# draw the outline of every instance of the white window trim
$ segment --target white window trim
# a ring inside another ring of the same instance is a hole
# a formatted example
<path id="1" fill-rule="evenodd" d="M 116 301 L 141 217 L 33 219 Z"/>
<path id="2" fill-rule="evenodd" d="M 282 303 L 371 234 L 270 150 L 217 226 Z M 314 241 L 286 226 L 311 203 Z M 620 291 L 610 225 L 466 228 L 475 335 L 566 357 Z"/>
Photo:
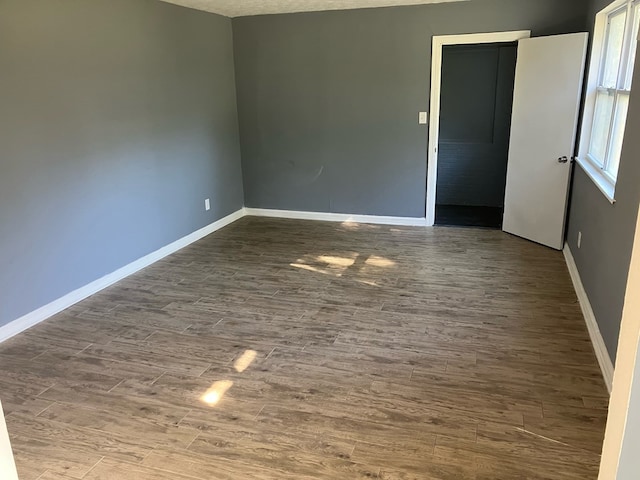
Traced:
<path id="1" fill-rule="evenodd" d="M 628 4 L 628 0 L 617 0 L 596 15 L 596 20 L 593 41 L 593 46 L 588 76 L 584 112 L 582 124 L 579 151 L 576 161 L 609 201 L 611 204 L 615 203 L 615 192 L 616 182 L 588 154 L 591 137 L 598 85 L 604 49 L 598 47 L 604 43 L 607 29 L 608 15 Z"/>
<path id="2" fill-rule="evenodd" d="M 602 168 L 594 163 L 588 156 L 579 155 L 576 160 L 583 170 L 591 179 L 606 198 L 612 204 L 616 203 L 615 196 L 615 183 L 611 180 L 609 176 L 605 174 Z"/>

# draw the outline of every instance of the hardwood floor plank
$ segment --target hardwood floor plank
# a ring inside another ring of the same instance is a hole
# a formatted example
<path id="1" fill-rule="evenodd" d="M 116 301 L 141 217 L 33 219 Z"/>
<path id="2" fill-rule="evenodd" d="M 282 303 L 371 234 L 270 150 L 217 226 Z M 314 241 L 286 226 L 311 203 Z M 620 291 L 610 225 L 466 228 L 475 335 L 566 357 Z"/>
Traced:
<path id="1" fill-rule="evenodd" d="M 72 478 L 81 479 L 102 457 L 96 453 L 74 448 L 67 444 L 59 444 L 50 440 L 24 436 L 19 433 L 11 432 L 11 441 L 20 480 L 39 479 L 40 475 L 46 471 L 52 474 L 65 475 Z"/>
<path id="2" fill-rule="evenodd" d="M 107 433 L 130 435 L 132 432 L 136 432 L 139 443 L 153 448 L 159 445 L 178 448 L 185 448 L 193 442 L 199 433 L 191 429 L 181 428 L 176 425 L 164 425 L 149 421 L 144 418 L 137 416 L 114 415 L 112 411 L 81 407 L 77 405 L 71 406 L 67 404 L 55 403 L 39 414 L 38 417 L 79 427 L 91 428 Z"/>
<path id="3" fill-rule="evenodd" d="M 7 417 L 7 426 L 10 433 L 12 444 L 17 450 L 28 449 L 35 451 L 42 447 L 46 450 L 51 445 L 55 445 L 56 449 L 67 455 L 71 452 L 80 452 L 84 455 L 108 456 L 126 461 L 135 462 L 141 461 L 152 449 L 140 443 L 135 431 L 130 431 L 124 434 L 115 434 L 92 428 L 78 427 L 48 419 L 21 414 L 13 413 Z"/>
<path id="4" fill-rule="evenodd" d="M 108 459 L 103 459 L 88 472 L 83 478 L 83 480 L 111 480 L 116 479 L 139 480 L 193 480 L 199 477 L 186 476 L 179 473 L 153 469 L 139 465 L 115 461 Z M 52 477 L 50 478 L 45 475 L 40 480 L 65 480 L 62 478 Z"/>
<path id="5" fill-rule="evenodd" d="M 202 454 L 219 456 L 234 462 L 244 462 L 301 476 L 317 476 L 329 478 L 377 478 L 380 469 L 364 462 L 353 462 L 350 457 L 355 443 L 325 436 L 299 434 L 295 437 L 259 428 L 257 429 L 247 429 L 225 430 L 201 435 L 190 445 L 189 450 Z"/>
<path id="6" fill-rule="evenodd" d="M 145 397 L 138 397 L 125 393 L 118 386 L 109 392 L 103 392 L 98 390 L 76 385 L 69 386 L 57 385 L 40 394 L 40 398 L 67 405 L 72 409 L 77 405 L 95 409 L 109 411 L 116 417 L 128 417 L 139 418 L 163 426 L 175 426 L 190 412 L 189 406 L 182 403 L 175 403 L 170 399 L 158 397 L 151 394 Z M 137 386 L 141 384 L 140 380 L 135 380 Z M 114 418 L 113 422 L 118 421 Z"/>
<path id="7" fill-rule="evenodd" d="M 213 463 L 210 456 L 192 452 L 172 450 L 166 450 L 156 449 L 143 460 L 143 465 L 149 467 L 175 474 L 183 474 L 200 479 L 233 480 L 240 478 L 255 478 L 261 480 L 273 480 L 282 479 L 289 480 L 314 478 L 279 470 L 276 470 L 260 465 L 234 461 L 218 457 Z"/>

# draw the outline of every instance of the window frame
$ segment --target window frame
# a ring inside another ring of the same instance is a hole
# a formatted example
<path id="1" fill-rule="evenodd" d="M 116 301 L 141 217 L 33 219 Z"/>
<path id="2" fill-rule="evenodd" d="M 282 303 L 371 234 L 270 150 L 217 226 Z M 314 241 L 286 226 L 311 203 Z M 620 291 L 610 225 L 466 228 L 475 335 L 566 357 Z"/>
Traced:
<path id="1" fill-rule="evenodd" d="M 610 136 L 606 148 L 605 158 L 602 163 L 590 154 L 592 134 L 594 130 L 594 122 L 597 94 L 606 92 L 614 95 L 614 104 L 609 132 L 613 131 L 618 108 L 617 104 L 621 95 L 629 96 L 631 78 L 629 74 L 635 59 L 630 57 L 636 52 L 637 45 L 634 36 L 635 21 L 640 13 L 640 0 L 616 0 L 596 15 L 596 19 L 590 65 L 587 82 L 587 86 L 579 149 L 577 162 L 611 203 L 615 203 L 615 189 L 617 176 L 612 175 L 608 168 L 611 164 L 610 149 L 614 146 Z M 621 56 L 623 60 L 614 89 L 601 86 L 606 66 L 605 62 L 609 38 L 609 26 L 610 18 L 624 9 L 627 9 L 623 46 Z"/>

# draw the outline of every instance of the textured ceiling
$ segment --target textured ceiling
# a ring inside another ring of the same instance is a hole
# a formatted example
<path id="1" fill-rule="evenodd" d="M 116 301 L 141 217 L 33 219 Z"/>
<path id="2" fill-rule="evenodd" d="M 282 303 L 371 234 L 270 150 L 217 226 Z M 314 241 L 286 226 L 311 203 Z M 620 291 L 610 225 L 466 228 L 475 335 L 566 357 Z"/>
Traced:
<path id="1" fill-rule="evenodd" d="M 464 1 L 469 0 L 162 0 L 167 2 L 192 8 L 211 12 L 230 17 L 284 13 L 365 8 L 410 5 Z"/>

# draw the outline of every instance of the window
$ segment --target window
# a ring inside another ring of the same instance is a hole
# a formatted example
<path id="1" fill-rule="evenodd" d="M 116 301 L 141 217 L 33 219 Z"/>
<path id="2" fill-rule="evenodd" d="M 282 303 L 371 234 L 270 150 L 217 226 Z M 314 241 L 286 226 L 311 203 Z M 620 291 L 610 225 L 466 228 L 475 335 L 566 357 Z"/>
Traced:
<path id="1" fill-rule="evenodd" d="M 597 15 L 589 80 L 580 152 L 579 162 L 609 199 L 613 201 L 627 116 L 640 22 L 640 0 L 619 0 Z"/>

